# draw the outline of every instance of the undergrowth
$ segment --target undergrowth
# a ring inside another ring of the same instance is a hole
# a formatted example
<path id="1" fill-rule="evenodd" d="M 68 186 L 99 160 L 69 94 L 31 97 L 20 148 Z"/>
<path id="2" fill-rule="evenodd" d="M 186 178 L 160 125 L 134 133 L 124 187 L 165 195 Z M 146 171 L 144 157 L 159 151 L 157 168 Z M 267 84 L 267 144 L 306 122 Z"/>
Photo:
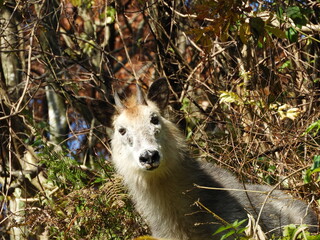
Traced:
<path id="1" fill-rule="evenodd" d="M 104 166 L 95 170 L 89 170 L 83 166 L 79 165 L 76 160 L 71 157 L 65 157 L 64 152 L 56 152 L 49 146 L 42 144 L 42 152 L 37 155 L 42 159 L 42 164 L 46 166 L 47 170 L 45 172 L 48 183 L 56 187 L 50 192 L 42 193 L 38 196 L 40 200 L 40 204 L 27 211 L 26 222 L 30 223 L 30 230 L 34 236 L 44 231 L 49 237 L 49 239 L 109 239 L 117 240 L 128 239 L 149 233 L 148 229 L 139 215 L 135 212 L 132 204 L 126 192 L 123 187 L 119 176 L 115 175 L 111 165 L 101 159 L 96 159 L 98 166 Z"/>

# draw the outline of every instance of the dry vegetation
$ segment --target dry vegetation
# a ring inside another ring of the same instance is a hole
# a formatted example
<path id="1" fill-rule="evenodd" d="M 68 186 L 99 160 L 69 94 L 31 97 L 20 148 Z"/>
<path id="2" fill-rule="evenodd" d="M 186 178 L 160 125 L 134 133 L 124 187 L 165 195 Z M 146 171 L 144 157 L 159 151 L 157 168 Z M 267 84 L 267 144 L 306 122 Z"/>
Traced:
<path id="1" fill-rule="evenodd" d="M 37 236 L 55 239 L 127 239 L 149 233 L 143 221 L 132 211 L 132 207 L 110 165 L 109 134 L 92 116 L 90 105 L 93 98 L 111 101 L 113 89 L 127 96 L 137 82 L 147 88 L 151 81 L 159 76 L 164 76 L 169 80 L 172 93 L 168 113 L 185 133 L 195 155 L 229 169 L 245 182 L 270 184 L 289 191 L 295 196 L 309 202 L 319 214 L 320 122 L 320 57 L 320 25 L 319 20 L 320 6 L 318 1 L 214 1 L 210 0 L 180 1 L 99 1 L 58 0 L 18 1 L 0 1 L 0 186 L 0 236 L 5 239 L 16 234 L 16 239 L 33 239 Z"/>

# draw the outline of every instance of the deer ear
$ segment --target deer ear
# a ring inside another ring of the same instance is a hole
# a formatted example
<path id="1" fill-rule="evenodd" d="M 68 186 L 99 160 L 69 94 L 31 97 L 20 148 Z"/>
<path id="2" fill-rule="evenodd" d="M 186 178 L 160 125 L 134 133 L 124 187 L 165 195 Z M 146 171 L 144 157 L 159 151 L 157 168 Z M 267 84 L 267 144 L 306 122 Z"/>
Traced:
<path id="1" fill-rule="evenodd" d="M 115 91 L 114 96 L 115 105 L 118 111 L 121 111 L 125 109 L 126 108 L 124 104 L 122 102 L 117 92 L 116 93 Z"/>
<path id="2" fill-rule="evenodd" d="M 101 100 L 94 99 L 89 102 L 90 109 L 94 117 L 102 124 L 107 127 L 112 127 L 113 116 L 116 110 L 115 106 L 112 104 L 108 102 Z"/>
<path id="3" fill-rule="evenodd" d="M 137 94 L 137 104 L 146 105 L 147 105 L 146 101 L 144 97 L 144 94 L 140 86 L 141 85 L 136 84 Z"/>
<path id="4" fill-rule="evenodd" d="M 164 78 L 160 78 L 153 82 L 148 91 L 147 97 L 148 99 L 149 100 L 157 104 L 157 105 L 160 109 L 161 110 L 165 108 L 167 106 L 169 98 L 170 91 L 169 90 L 169 86 L 167 81 L 166 78 L 162 77 Z"/>

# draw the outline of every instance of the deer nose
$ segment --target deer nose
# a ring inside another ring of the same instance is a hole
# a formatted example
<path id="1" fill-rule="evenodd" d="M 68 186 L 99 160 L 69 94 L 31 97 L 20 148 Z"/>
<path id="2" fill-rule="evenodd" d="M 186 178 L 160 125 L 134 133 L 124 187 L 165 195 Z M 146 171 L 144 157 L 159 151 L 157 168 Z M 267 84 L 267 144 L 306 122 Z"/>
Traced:
<path id="1" fill-rule="evenodd" d="M 143 167 L 144 166 L 147 170 L 151 170 L 154 169 L 158 167 L 160 163 L 160 155 L 158 151 L 156 150 L 149 150 L 145 151 L 140 155 L 139 160 Z"/>

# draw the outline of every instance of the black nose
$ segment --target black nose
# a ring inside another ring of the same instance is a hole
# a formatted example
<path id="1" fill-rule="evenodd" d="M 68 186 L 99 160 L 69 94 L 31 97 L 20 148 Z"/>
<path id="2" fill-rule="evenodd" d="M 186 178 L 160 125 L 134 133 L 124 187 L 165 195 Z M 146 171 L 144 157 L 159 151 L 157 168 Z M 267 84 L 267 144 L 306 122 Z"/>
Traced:
<path id="1" fill-rule="evenodd" d="M 140 163 L 146 166 L 148 167 L 146 168 L 155 168 L 159 166 L 160 155 L 158 151 L 154 150 L 147 150 L 140 155 L 139 159 Z"/>

